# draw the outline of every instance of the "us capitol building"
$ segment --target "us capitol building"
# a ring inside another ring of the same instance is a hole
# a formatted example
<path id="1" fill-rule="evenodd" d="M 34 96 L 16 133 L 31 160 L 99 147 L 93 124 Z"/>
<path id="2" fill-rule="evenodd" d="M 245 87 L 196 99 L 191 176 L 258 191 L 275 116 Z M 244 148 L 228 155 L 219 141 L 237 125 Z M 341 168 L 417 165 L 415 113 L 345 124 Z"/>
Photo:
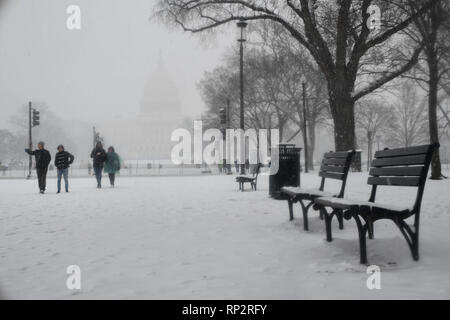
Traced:
<path id="1" fill-rule="evenodd" d="M 113 145 L 118 153 L 126 160 L 169 160 L 173 143 L 170 139 L 172 132 L 180 126 L 182 118 L 181 113 L 181 105 L 176 84 L 166 71 L 161 56 L 155 71 L 148 80 L 145 87 L 143 96 L 140 102 L 140 113 L 133 118 L 108 120 L 102 123 L 98 126 L 101 135 L 105 140 L 105 150 L 109 145 Z"/>

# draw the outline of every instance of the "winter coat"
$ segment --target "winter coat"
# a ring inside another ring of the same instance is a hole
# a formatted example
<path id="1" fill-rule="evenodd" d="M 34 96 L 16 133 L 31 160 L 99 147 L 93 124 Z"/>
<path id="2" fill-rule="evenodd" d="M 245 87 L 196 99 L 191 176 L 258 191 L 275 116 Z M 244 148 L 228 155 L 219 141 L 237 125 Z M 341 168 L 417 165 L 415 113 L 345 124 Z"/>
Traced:
<path id="1" fill-rule="evenodd" d="M 104 163 L 106 159 L 106 153 L 104 149 L 102 148 L 94 148 L 91 153 L 91 157 L 93 160 L 93 167 L 96 168 L 103 168 Z"/>
<path id="2" fill-rule="evenodd" d="M 120 171 L 121 163 L 119 155 L 115 152 L 107 152 L 107 157 L 104 166 L 104 172 L 111 174 L 115 174 Z"/>
<path id="3" fill-rule="evenodd" d="M 48 150 L 43 149 L 41 150 L 39 149 L 32 151 L 29 149 L 25 149 L 25 152 L 29 154 L 29 155 L 33 155 L 35 156 L 36 168 L 39 169 L 46 169 L 50 163 L 51 161 L 51 156 Z"/>
<path id="4" fill-rule="evenodd" d="M 66 151 L 62 151 L 57 153 L 56 152 L 54 163 L 56 168 L 59 169 L 64 169 L 69 168 L 70 164 L 72 164 L 74 160 L 74 156 L 68 152 Z"/>

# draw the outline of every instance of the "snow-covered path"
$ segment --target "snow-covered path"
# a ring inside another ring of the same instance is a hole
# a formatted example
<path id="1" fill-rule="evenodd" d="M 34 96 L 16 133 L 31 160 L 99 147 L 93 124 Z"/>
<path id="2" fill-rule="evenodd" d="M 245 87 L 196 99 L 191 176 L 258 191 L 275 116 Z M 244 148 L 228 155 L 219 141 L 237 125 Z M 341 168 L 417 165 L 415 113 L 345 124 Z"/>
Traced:
<path id="1" fill-rule="evenodd" d="M 118 178 L 118 188 L 97 190 L 93 179 L 71 179 L 71 193 L 55 195 L 55 180 L 48 180 L 49 192 L 43 196 L 36 193 L 36 181 L 0 180 L 0 293 L 3 298 L 112 299 L 235 299 L 394 298 L 450 298 L 450 181 L 428 181 L 424 198 L 421 225 L 421 260 L 414 263 L 401 233 L 387 221 L 376 224 L 376 239 L 368 241 L 369 262 L 381 267 L 382 290 L 368 290 L 366 286 L 366 267 L 359 264 L 357 232 L 353 221 L 345 221 L 345 230 L 338 230 L 336 220 L 333 228 L 334 242 L 325 242 L 324 224 L 315 212 L 311 214 L 309 232 L 304 232 L 298 206 L 295 221 L 289 222 L 286 202 L 268 198 L 268 177 L 261 177 L 258 192 L 238 192 L 234 178 L 229 176 L 182 177 Z M 365 175 L 351 173 L 346 197 L 367 200 L 369 192 Z M 66 267 L 79 264 L 82 274 L 82 290 L 74 293 L 66 288 Z M 383 188 L 380 199 L 392 204 L 391 195 L 410 206 L 412 197 L 411 192 L 395 188 Z M 302 176 L 302 186 L 313 187 L 320 182 L 314 173 Z"/>

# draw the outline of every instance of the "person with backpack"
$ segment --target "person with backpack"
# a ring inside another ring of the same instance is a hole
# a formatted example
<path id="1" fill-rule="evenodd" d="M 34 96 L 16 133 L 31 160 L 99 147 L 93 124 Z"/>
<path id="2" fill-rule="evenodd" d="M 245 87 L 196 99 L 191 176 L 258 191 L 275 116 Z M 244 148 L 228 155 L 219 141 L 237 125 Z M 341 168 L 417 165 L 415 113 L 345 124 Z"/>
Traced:
<path id="1" fill-rule="evenodd" d="M 92 160 L 93 158 L 93 167 L 97 182 L 97 188 L 101 190 L 102 170 L 103 172 L 104 163 L 106 160 L 106 153 L 101 142 L 97 142 L 96 147 L 92 150 L 91 155 Z"/>
<path id="2" fill-rule="evenodd" d="M 38 149 L 33 151 L 29 149 L 25 149 L 25 152 L 31 155 L 35 155 L 35 165 L 38 179 L 38 183 L 39 189 L 41 194 L 44 194 L 46 189 L 46 179 L 47 175 L 48 167 L 51 161 L 51 156 L 48 150 L 45 149 L 45 143 L 41 141 L 38 144 Z"/>
<path id="3" fill-rule="evenodd" d="M 61 193 L 61 178 L 64 177 L 65 187 L 66 194 L 68 191 L 69 193 L 68 186 L 68 173 L 70 165 L 72 164 L 74 160 L 74 156 L 65 150 L 63 145 L 59 145 L 57 149 L 58 151 L 55 156 L 54 164 L 57 169 L 57 193 Z"/>
<path id="4" fill-rule="evenodd" d="M 115 178 L 116 174 L 120 171 L 121 163 L 119 155 L 116 153 L 114 147 L 110 146 L 108 149 L 106 160 L 104 166 L 104 173 L 108 173 L 111 187 L 114 188 L 115 184 Z"/>

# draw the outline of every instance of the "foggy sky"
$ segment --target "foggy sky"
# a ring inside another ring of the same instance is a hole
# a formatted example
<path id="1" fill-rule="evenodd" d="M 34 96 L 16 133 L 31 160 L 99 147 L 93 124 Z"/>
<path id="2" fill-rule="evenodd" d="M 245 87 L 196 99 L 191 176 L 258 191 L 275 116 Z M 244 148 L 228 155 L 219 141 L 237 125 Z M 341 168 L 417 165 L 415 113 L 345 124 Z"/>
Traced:
<path id="1" fill-rule="evenodd" d="M 154 0 L 0 0 L 0 128 L 9 127 L 9 118 L 28 100 L 42 101 L 64 120 L 73 118 L 94 123 L 106 118 L 134 116 L 138 114 L 140 101 L 146 81 L 156 67 L 159 53 L 163 54 L 167 71 L 174 76 L 178 87 L 184 115 L 197 117 L 204 107 L 196 87 L 204 71 L 210 70 L 221 61 L 224 50 L 235 43 L 233 39 L 234 34 L 231 30 L 224 36 L 218 36 L 214 42 L 207 45 L 198 38 L 180 30 L 170 30 L 149 19 Z M 70 32 L 66 27 L 66 8 L 72 4 L 80 5 L 82 12 L 82 30 Z"/>

